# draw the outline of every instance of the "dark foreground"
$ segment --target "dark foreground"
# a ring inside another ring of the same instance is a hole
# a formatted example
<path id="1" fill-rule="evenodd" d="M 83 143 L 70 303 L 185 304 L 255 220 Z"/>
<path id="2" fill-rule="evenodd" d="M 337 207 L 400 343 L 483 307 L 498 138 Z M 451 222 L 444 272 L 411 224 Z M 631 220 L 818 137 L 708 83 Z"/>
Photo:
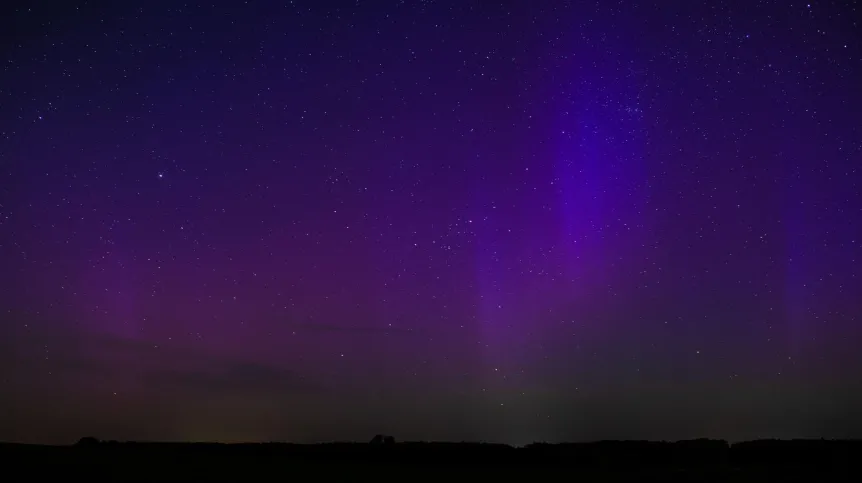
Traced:
<path id="1" fill-rule="evenodd" d="M 547 481 L 564 479 L 584 481 L 731 481 L 735 482 L 794 481 L 862 481 L 862 441 L 757 441 L 728 445 L 725 441 L 699 440 L 673 443 L 635 442 L 608 442 L 551 445 L 539 444 L 517 449 L 503 445 L 453 443 L 333 444 L 307 445 L 276 444 L 104 443 L 90 441 L 74 446 L 0 445 L 1 479 L 5 481 L 33 481 L 46 478 L 81 479 L 88 481 L 314 481 L 325 480 L 444 481 Z"/>

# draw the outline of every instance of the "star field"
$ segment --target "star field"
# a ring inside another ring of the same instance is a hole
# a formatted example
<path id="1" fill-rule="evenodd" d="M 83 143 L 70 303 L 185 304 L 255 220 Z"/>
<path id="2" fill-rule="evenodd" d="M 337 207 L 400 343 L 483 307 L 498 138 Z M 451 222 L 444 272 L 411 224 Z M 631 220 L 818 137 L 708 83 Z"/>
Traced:
<path id="1" fill-rule="evenodd" d="M 88 434 L 110 439 L 304 441 L 365 439 L 382 432 L 400 439 L 488 440 L 519 444 L 540 440 L 802 437 L 860 436 L 862 333 L 862 122 L 862 41 L 859 6 L 851 2 L 492 2 L 414 0 L 296 2 L 49 2 L 3 6 L 0 87 L 0 363 L 0 440 L 66 442 Z"/>

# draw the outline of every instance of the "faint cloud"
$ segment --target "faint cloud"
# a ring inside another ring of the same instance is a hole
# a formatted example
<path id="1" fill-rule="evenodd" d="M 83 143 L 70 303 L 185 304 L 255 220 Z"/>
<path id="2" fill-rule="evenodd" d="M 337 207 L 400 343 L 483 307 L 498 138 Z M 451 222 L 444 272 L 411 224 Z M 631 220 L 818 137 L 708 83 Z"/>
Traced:
<path id="1" fill-rule="evenodd" d="M 174 390 L 185 390 L 226 394 L 247 393 L 262 393 L 281 395 L 322 391 L 321 386 L 292 371 L 276 366 L 228 357 L 218 354 L 176 345 L 172 346 L 160 345 L 144 340 L 125 339 L 103 334 L 65 333 L 58 331 L 50 334 L 18 334 L 13 340 L 5 339 L 0 342 L 0 379 L 25 382 L 38 375 L 53 374 L 57 377 L 69 376 L 95 382 L 138 381 L 142 390 L 149 391 L 168 387 Z"/>

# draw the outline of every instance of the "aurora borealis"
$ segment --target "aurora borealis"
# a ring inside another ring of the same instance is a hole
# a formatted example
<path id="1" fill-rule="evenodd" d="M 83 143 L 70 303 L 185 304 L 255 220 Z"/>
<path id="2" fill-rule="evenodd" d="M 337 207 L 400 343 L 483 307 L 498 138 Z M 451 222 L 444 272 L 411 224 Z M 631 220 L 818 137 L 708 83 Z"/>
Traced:
<path id="1" fill-rule="evenodd" d="M 646 2 L 310 1 L 285 2 L 43 2 L 2 6 L 3 62 L 0 81 L 0 441 L 70 442 L 89 434 L 109 439 L 303 441 L 367 439 L 380 432 L 402 439 L 485 440 L 520 444 L 536 440 L 648 439 L 860 436 L 862 396 L 862 281 L 858 275 L 862 253 L 862 42 L 859 7 L 851 2 Z"/>

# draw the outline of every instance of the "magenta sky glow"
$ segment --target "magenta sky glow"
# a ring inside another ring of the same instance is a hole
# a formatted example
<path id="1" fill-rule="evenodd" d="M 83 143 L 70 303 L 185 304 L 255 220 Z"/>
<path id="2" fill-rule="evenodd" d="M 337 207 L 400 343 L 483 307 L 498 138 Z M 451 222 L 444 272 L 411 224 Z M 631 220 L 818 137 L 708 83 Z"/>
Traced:
<path id="1" fill-rule="evenodd" d="M 488 440 L 515 443 L 568 440 L 862 436 L 860 308 L 862 109 L 862 49 L 858 8 L 835 2 L 526 2 L 418 1 L 296 1 L 285 3 L 82 2 L 2 7 L 3 65 L 0 77 L 0 394 L 0 440 L 65 443 L 89 434 L 108 439 L 304 441 L 367 439 L 380 432 L 402 439 Z"/>

